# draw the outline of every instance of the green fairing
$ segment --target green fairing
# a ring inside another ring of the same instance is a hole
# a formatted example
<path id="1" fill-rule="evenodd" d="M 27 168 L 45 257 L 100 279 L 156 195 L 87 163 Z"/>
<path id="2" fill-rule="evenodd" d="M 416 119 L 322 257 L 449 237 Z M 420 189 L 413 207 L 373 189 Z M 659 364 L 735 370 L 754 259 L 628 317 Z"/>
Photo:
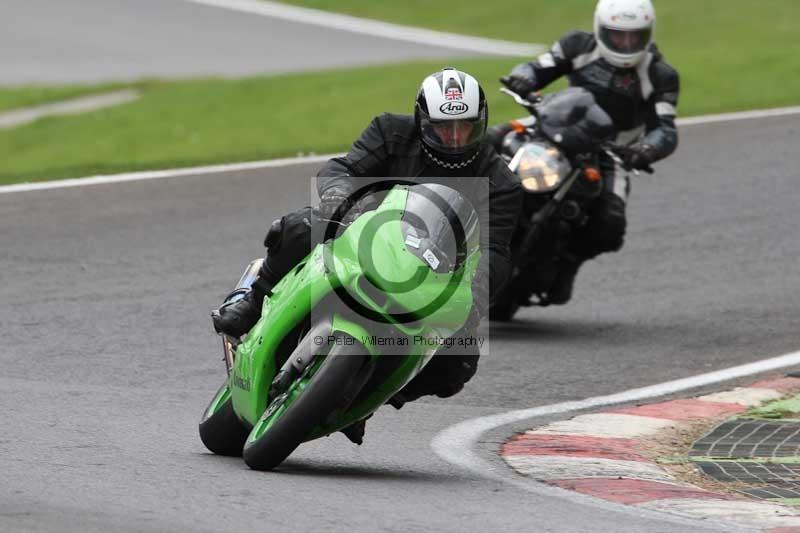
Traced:
<path id="1" fill-rule="evenodd" d="M 272 423 L 303 391 L 322 359 L 318 357 L 305 374 L 290 386 L 280 407 L 263 416 L 273 398 L 268 397 L 271 384 L 283 361 L 278 361 L 281 342 L 310 316 L 312 329 L 317 321 L 330 321 L 330 335 L 340 331 L 361 342 L 371 355 L 374 366 L 385 364 L 388 357 L 403 357 L 380 383 L 369 382 L 351 406 L 311 432 L 306 441 L 334 432 L 374 412 L 416 375 L 436 352 L 438 346 L 413 342 L 414 338 L 448 338 L 464 324 L 472 306 L 471 283 L 480 255 L 479 251 L 470 254 L 461 269 L 455 273 L 437 274 L 421 259 L 407 250 L 402 231 L 401 219 L 408 195 L 408 188 L 397 186 L 389 193 L 378 209 L 362 214 L 339 237 L 318 246 L 273 289 L 273 295 L 264 302 L 262 317 L 236 351 L 235 363 L 228 381 L 234 411 L 242 421 L 253 427 L 249 440 L 256 439 L 270 428 Z M 374 322 L 349 309 L 342 302 L 332 311 L 319 310 L 322 300 L 339 302 L 333 291 L 342 287 L 360 303 L 380 316 L 383 323 Z M 444 292 L 448 295 L 437 309 L 432 310 L 421 320 L 403 323 L 396 318 L 409 310 L 423 309 Z M 406 346 L 393 346 L 390 355 L 386 347 L 372 341 L 373 335 L 409 340 Z M 369 291 L 370 280 L 387 292 Z M 402 283 L 414 279 L 414 290 L 408 290 Z M 329 347 L 322 347 L 320 355 L 326 354 Z M 368 293 L 378 294 L 373 300 Z M 390 272 L 391 278 L 383 279 Z"/>

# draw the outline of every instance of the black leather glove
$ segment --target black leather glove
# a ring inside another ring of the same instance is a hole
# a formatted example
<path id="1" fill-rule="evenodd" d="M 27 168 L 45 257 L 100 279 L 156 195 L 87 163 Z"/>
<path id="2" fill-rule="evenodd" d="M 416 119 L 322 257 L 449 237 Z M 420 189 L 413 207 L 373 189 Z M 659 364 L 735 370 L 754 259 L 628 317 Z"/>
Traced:
<path id="1" fill-rule="evenodd" d="M 655 159 L 655 151 L 654 147 L 648 144 L 634 144 L 628 148 L 623 159 L 625 166 L 632 169 L 643 170 L 649 169 L 650 165 Z"/>
<path id="2" fill-rule="evenodd" d="M 352 206 L 352 200 L 345 192 L 338 189 L 331 189 L 323 193 L 320 199 L 320 203 L 318 209 L 320 218 L 325 219 L 331 219 L 339 208 L 340 218 L 347 214 Z"/>
<path id="3" fill-rule="evenodd" d="M 528 98 L 529 94 L 537 90 L 535 81 L 527 77 L 516 75 L 511 75 L 509 76 L 501 77 L 500 82 L 504 84 L 508 89 L 524 98 Z"/>

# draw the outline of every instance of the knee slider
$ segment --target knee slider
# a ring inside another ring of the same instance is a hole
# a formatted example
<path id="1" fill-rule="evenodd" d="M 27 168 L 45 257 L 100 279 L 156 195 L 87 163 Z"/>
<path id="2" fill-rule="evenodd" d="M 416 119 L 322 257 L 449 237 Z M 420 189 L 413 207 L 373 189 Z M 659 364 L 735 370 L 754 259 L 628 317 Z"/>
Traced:
<path id="1" fill-rule="evenodd" d="M 609 194 L 604 197 L 595 221 L 597 234 L 596 239 L 598 246 L 603 251 L 615 251 L 620 249 L 623 244 L 627 225 L 625 211 L 625 204 L 623 200 L 614 194 Z"/>
<path id="2" fill-rule="evenodd" d="M 624 200 L 615 194 L 604 194 L 601 202 L 603 207 L 602 210 L 609 218 L 614 218 L 621 219 L 624 225 L 625 217 L 625 212 L 626 206 Z"/>
<path id="3" fill-rule="evenodd" d="M 440 398 L 448 398 L 460 392 L 464 387 L 463 383 L 461 384 L 453 384 L 445 386 L 438 390 L 435 395 Z"/>
<path id="4" fill-rule="evenodd" d="M 605 251 L 617 251 L 623 246 L 626 227 L 626 222 L 624 218 L 610 218 L 605 220 L 602 229 L 602 233 L 597 236 L 596 241 L 600 252 Z"/>

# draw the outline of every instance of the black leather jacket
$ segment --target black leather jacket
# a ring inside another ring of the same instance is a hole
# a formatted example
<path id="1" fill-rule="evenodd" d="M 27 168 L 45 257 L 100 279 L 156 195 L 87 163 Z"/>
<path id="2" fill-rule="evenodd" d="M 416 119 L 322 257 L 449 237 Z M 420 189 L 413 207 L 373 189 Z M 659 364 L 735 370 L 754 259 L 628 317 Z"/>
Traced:
<path id="1" fill-rule="evenodd" d="M 512 71 L 513 75 L 523 76 L 533 81 L 537 91 L 564 75 L 568 76 L 571 85 L 583 87 L 593 93 L 596 100 L 611 117 L 619 131 L 623 133 L 620 140 L 625 142 L 635 137 L 637 128 L 646 134 L 641 141 L 654 147 L 655 160 L 667 157 L 677 148 L 678 136 L 675 119 L 679 93 L 679 75 L 665 60 L 653 43 L 644 60 L 636 68 L 622 68 L 611 65 L 601 57 L 593 33 L 572 30 L 554 44 L 550 51 L 529 62 L 519 65 Z"/>
<path id="2" fill-rule="evenodd" d="M 331 159 L 318 173 L 318 191 L 321 197 L 326 191 L 335 191 L 342 194 L 352 193 L 356 187 L 354 178 L 361 177 L 416 178 L 415 181 L 440 183 L 457 189 L 473 203 L 481 221 L 481 243 L 482 255 L 475 278 L 481 277 L 483 285 L 490 287 L 491 294 L 497 294 L 509 277 L 511 269 L 510 240 L 521 212 L 523 194 L 517 179 L 490 145 L 483 144 L 470 164 L 463 168 L 449 169 L 434 162 L 424 151 L 413 117 L 386 113 L 374 118 L 345 156 Z M 459 178 L 488 177 L 488 202 L 486 196 L 486 185 L 474 187 L 475 180 L 459 180 Z M 484 314 L 488 302 L 476 302 L 480 311 Z M 489 276 L 489 283 L 485 283 L 485 276 Z"/>

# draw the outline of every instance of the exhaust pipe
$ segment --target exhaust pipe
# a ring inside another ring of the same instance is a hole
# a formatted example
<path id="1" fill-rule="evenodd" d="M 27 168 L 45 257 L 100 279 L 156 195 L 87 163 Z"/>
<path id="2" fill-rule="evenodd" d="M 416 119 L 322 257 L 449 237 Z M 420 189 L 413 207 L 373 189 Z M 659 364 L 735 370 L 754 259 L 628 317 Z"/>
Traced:
<path id="1" fill-rule="evenodd" d="M 252 285 L 257 278 L 259 272 L 264 260 L 264 258 L 251 261 L 237 283 L 235 289 L 224 299 L 223 306 L 242 299 L 251 289 Z M 229 376 L 233 368 L 236 349 L 240 341 L 223 334 L 222 338 L 224 354 L 224 358 Z"/>

